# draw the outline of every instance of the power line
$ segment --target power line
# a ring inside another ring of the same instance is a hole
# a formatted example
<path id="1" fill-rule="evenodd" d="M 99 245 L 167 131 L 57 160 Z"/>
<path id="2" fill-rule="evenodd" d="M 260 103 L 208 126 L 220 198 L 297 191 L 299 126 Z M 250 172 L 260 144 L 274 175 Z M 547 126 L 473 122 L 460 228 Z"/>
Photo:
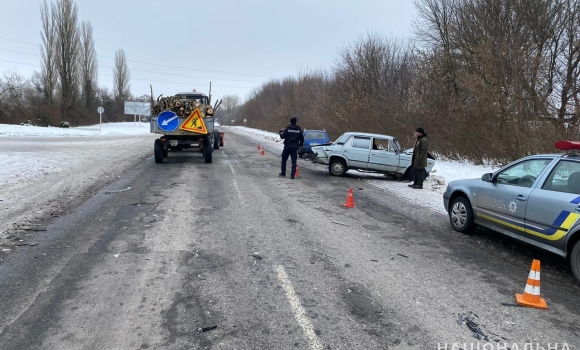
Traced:
<path id="1" fill-rule="evenodd" d="M 164 67 L 182 69 L 196 71 L 227 74 L 234 75 L 251 76 L 258 77 L 273 78 L 275 77 L 268 76 L 251 74 L 237 73 L 221 71 L 205 70 L 191 68 L 185 67 L 173 66 L 155 63 L 141 61 L 131 60 L 128 59 L 127 61 L 132 62 L 153 65 L 160 66 Z M 4 37 L 0 37 L 0 39 L 27 44 L 37 46 L 41 46 L 38 44 L 17 40 Z M 96 56 L 98 57 L 114 59 L 114 57 L 99 55 Z"/>
<path id="2" fill-rule="evenodd" d="M 133 78 L 133 77 L 129 80 L 134 80 L 151 82 L 166 83 L 172 84 L 195 85 L 203 85 L 205 84 L 193 83 L 175 82 L 163 81 L 147 79 Z M 32 64 L 21 62 L 6 60 L 0 59 L 0 61 L 18 64 L 31 66 L 40 68 L 41 67 L 37 64 Z M 214 85 L 215 87 L 226 88 L 252 89 L 253 87 L 228 86 L 223 85 Z M 110 77 L 114 77 L 111 75 L 101 74 L 97 74 L 100 76 Z"/>
<path id="3" fill-rule="evenodd" d="M 152 71 L 143 70 L 135 69 L 130 68 L 130 71 L 142 72 L 149 73 L 167 75 L 179 76 L 183 77 L 214 80 L 229 81 L 242 82 L 261 83 L 261 81 L 245 80 L 230 79 L 214 78 L 198 76 L 192 76 L 172 73 L 168 73 Z M 41 55 L 35 54 L 3 49 L 0 48 L 0 51 L 10 52 L 19 54 L 32 56 L 41 57 Z M 114 68 L 113 66 L 103 65 L 99 64 L 100 67 Z"/>

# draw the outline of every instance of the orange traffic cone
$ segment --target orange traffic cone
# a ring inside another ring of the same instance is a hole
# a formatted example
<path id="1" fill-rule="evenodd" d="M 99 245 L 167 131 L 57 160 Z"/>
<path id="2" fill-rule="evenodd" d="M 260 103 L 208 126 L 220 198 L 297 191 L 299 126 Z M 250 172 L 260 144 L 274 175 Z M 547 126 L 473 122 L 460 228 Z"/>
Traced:
<path id="1" fill-rule="evenodd" d="M 295 177 L 300 177 L 299 167 L 298 163 L 296 166 Z"/>
<path id="2" fill-rule="evenodd" d="M 535 259 L 534 258 L 531 268 L 529 276 L 526 284 L 525 289 L 523 294 L 516 294 L 517 305 L 543 309 L 547 309 L 547 305 L 544 299 L 540 297 L 540 261 Z"/>
<path id="3" fill-rule="evenodd" d="M 264 156 L 265 154 L 265 150 L 262 146 L 261 155 Z"/>
<path id="4" fill-rule="evenodd" d="M 355 208 L 353 193 L 353 191 L 351 187 L 348 192 L 346 202 L 346 203 L 342 205 L 347 208 Z"/>

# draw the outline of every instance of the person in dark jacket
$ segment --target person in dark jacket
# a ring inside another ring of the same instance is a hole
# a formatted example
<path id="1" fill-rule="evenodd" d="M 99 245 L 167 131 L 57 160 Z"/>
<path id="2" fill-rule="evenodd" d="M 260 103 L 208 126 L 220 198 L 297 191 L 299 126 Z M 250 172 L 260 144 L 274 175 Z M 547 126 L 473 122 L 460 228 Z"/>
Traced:
<path id="1" fill-rule="evenodd" d="M 303 146 L 304 140 L 303 132 L 300 126 L 297 125 L 297 118 L 290 118 L 290 124 L 279 132 L 281 139 L 284 139 L 284 148 L 282 154 L 281 167 L 281 171 L 280 176 L 286 176 L 286 164 L 289 156 L 291 159 L 291 179 L 295 179 L 297 157 L 299 148 Z"/>
<path id="2" fill-rule="evenodd" d="M 426 175 L 426 170 L 428 159 L 428 155 L 429 139 L 423 128 L 420 127 L 416 129 L 415 135 L 417 139 L 413 149 L 412 161 L 413 183 L 408 186 L 414 189 L 423 189 L 423 183 L 425 179 Z"/>

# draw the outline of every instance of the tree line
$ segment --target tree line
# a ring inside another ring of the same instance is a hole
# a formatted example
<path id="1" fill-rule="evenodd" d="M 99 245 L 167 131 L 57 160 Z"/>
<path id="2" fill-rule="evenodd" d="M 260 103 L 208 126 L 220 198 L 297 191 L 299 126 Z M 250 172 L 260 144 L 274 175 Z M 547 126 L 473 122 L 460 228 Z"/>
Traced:
<path id="1" fill-rule="evenodd" d="M 98 86 L 98 64 L 92 25 L 87 21 L 79 22 L 77 6 L 73 0 L 57 0 L 50 4 L 45 0 L 40 7 L 41 29 L 41 69 L 27 79 L 13 71 L 5 72 L 0 79 L 0 123 L 19 123 L 29 121 L 34 124 L 43 126 L 56 125 L 65 122 L 75 125 L 91 124 L 95 123 L 96 108 L 100 105 L 105 107 L 104 121 L 119 121 L 125 119 L 123 101 L 131 99 L 130 86 L 130 72 L 128 68 L 126 55 L 123 50 L 116 50 L 113 72 L 113 91 Z M 149 96 L 141 96 L 138 100 L 149 101 Z"/>
<path id="2" fill-rule="evenodd" d="M 553 144 L 560 139 L 578 139 L 580 54 L 580 5 L 578 0 L 414 0 L 417 13 L 412 34 L 409 38 L 401 39 L 370 34 L 340 50 L 335 63 L 329 70 L 300 72 L 296 76 L 270 81 L 253 91 L 243 104 L 231 112 L 239 124 L 246 117 L 249 126 L 274 131 L 287 124 L 290 117 L 297 117 L 302 128 L 327 130 L 333 138 L 347 131 L 363 131 L 395 135 L 405 146 L 412 146 L 414 128 L 424 127 L 431 137 L 433 150 L 439 155 L 453 159 L 464 159 L 478 163 L 503 164 L 529 154 L 556 151 Z"/>

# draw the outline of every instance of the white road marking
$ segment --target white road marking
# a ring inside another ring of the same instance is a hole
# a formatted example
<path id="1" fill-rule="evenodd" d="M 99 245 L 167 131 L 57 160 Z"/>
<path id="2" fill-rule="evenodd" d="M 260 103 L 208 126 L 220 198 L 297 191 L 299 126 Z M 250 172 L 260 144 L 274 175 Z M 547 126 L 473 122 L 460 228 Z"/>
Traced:
<path id="1" fill-rule="evenodd" d="M 237 183 L 236 179 L 234 177 L 233 182 L 233 186 L 236 192 L 241 203 L 244 204 L 244 201 L 241 192 Z M 233 175 L 237 175 L 234 168 L 231 163 L 228 163 L 229 166 Z"/>
<path id="2" fill-rule="evenodd" d="M 300 300 L 296 294 L 290 280 L 282 265 L 275 268 L 282 286 L 285 291 L 296 319 L 301 327 L 310 345 L 310 349 L 317 350 L 321 350 L 324 348 L 315 332 L 312 324 L 301 304 Z"/>

